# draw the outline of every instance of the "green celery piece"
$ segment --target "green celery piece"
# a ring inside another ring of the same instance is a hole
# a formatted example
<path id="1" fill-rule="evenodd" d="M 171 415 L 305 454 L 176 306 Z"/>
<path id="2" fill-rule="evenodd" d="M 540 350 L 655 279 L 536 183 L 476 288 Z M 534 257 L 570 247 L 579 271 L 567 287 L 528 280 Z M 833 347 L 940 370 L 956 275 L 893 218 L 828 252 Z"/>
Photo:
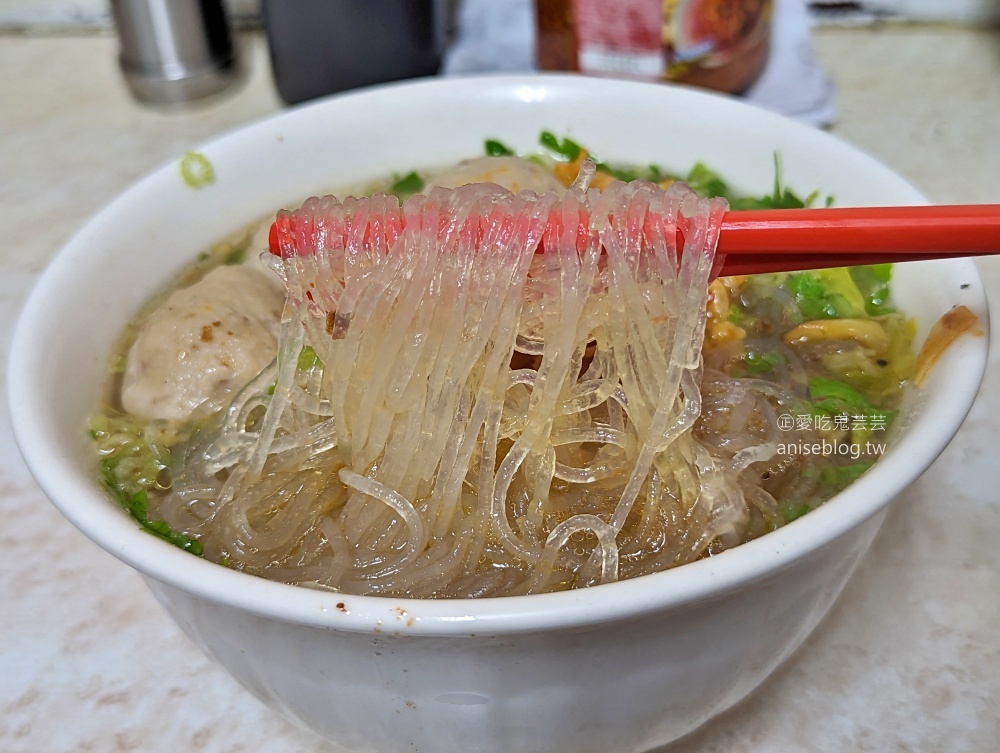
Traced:
<path id="1" fill-rule="evenodd" d="M 858 390 L 838 380 L 820 377 L 809 378 L 809 391 L 813 404 L 814 414 L 831 416 L 844 415 L 850 416 L 850 441 L 854 444 L 863 445 L 880 431 L 875 425 L 876 418 L 883 429 L 888 429 L 898 412 L 880 408 L 874 404 Z M 861 425 L 855 426 L 856 418 L 863 418 Z"/>
<path id="2" fill-rule="evenodd" d="M 657 165 L 651 165 L 646 169 L 613 165 L 608 164 L 593 154 L 588 152 L 588 159 L 594 162 L 597 171 L 607 174 L 618 180 L 629 182 L 637 180 L 649 180 L 653 182 L 657 182 L 664 179 L 665 175 Z M 539 143 L 556 156 L 571 162 L 579 158 L 584 148 L 568 137 L 560 138 L 550 131 L 544 131 L 540 134 Z"/>
<path id="3" fill-rule="evenodd" d="M 110 374 L 124 374 L 127 368 L 127 356 L 120 353 L 114 353 L 109 358 L 107 367 Z"/>
<path id="4" fill-rule="evenodd" d="M 233 266 L 243 264 L 247 257 L 247 246 L 241 245 L 235 248 L 224 256 L 222 260 L 222 264 Z"/>
<path id="5" fill-rule="evenodd" d="M 790 523 L 810 512 L 813 509 L 807 504 L 803 503 L 799 504 L 793 503 L 786 503 L 782 508 L 781 512 L 785 523 Z"/>
<path id="6" fill-rule="evenodd" d="M 609 166 L 605 163 L 595 161 L 596 170 L 610 175 L 616 179 L 625 182 L 629 182 L 643 178 L 639 173 L 633 170 Z"/>
<path id="7" fill-rule="evenodd" d="M 306 345 L 301 350 L 298 358 L 297 365 L 297 370 L 305 371 L 317 366 L 322 366 L 322 362 L 316 353 L 312 346 Z"/>
<path id="8" fill-rule="evenodd" d="M 811 377 L 808 382 L 808 386 L 810 397 L 816 407 L 825 412 L 832 413 L 844 413 L 852 415 L 868 414 L 878 410 L 861 392 L 839 380 L 823 377 Z"/>
<path id="9" fill-rule="evenodd" d="M 889 287 L 893 266 L 889 263 L 880 264 L 855 267 L 849 270 L 855 284 L 863 296 L 865 303 L 865 311 L 870 316 L 879 316 L 896 312 L 889 300 Z"/>
<path id="10" fill-rule="evenodd" d="M 424 188 L 424 181 L 414 170 L 406 175 L 396 179 L 388 192 L 400 198 L 404 198 L 418 192 Z"/>
<path id="11" fill-rule="evenodd" d="M 806 199 L 802 199 L 789 189 L 782 187 L 778 159 L 775 154 L 775 182 L 773 193 L 759 197 L 745 197 L 733 195 L 729 186 L 716 172 L 699 162 L 692 168 L 685 180 L 690 187 L 701 195 L 709 197 L 724 197 L 729 203 L 731 208 L 737 210 L 764 209 L 802 208 L 810 205 L 817 197 L 819 193 L 810 194 Z"/>
<path id="12" fill-rule="evenodd" d="M 117 446 L 110 455 L 102 459 L 101 464 L 102 479 L 126 494 L 132 494 L 155 482 L 156 477 L 171 464 L 170 454 L 163 449 L 159 452 L 138 436 L 133 441 Z M 91 430 L 97 443 L 100 447 L 104 436 Z"/>
<path id="13" fill-rule="evenodd" d="M 100 414 L 92 415 L 88 420 L 88 427 L 91 438 L 96 440 L 110 433 L 110 420 L 106 415 Z"/>
<path id="14" fill-rule="evenodd" d="M 558 156 L 562 157 L 571 162 L 576 160 L 579 156 L 582 150 L 581 146 L 567 137 L 560 140 L 556 135 L 549 131 L 544 131 L 540 134 L 539 143 L 548 150 Z"/>
<path id="15" fill-rule="evenodd" d="M 782 354 L 775 352 L 765 352 L 763 353 L 748 349 L 745 353 L 744 360 L 748 371 L 752 374 L 758 375 L 771 372 L 777 366 L 784 364 L 786 360 Z"/>
<path id="16" fill-rule="evenodd" d="M 766 209 L 786 209 L 803 208 L 811 205 L 819 195 L 815 192 L 803 199 L 799 198 L 793 191 L 786 189 L 776 195 L 766 195 L 762 197 L 735 197 L 730 200 L 731 208 L 737 210 Z"/>
<path id="17" fill-rule="evenodd" d="M 629 182 L 637 180 L 646 180 L 653 183 L 658 183 L 669 178 L 676 180 L 677 178 L 663 171 L 658 165 L 652 164 L 644 168 L 640 167 L 628 168 L 613 166 L 596 160 L 592 155 L 597 171 L 610 175 L 616 179 L 625 182 Z"/>
<path id="18" fill-rule="evenodd" d="M 862 462 L 841 466 L 831 466 L 823 469 L 821 476 L 822 482 L 833 487 L 839 491 L 845 488 L 858 479 L 872 466 L 873 461 Z"/>
<path id="19" fill-rule="evenodd" d="M 130 514 L 138 521 L 143 522 L 147 520 L 148 502 L 148 496 L 146 490 L 142 489 L 131 496 L 127 509 Z"/>
<path id="20" fill-rule="evenodd" d="M 794 297 L 803 317 L 808 320 L 837 317 L 838 315 L 836 309 L 829 301 L 829 294 L 820 280 L 815 275 L 806 272 L 791 275 L 786 284 L 786 288 Z"/>
<path id="21" fill-rule="evenodd" d="M 720 176 L 705 165 L 699 162 L 692 167 L 684 181 L 698 194 L 707 197 L 721 197 L 729 199 L 729 186 Z"/>
<path id="22" fill-rule="evenodd" d="M 813 273 L 824 283 L 832 298 L 833 303 L 842 317 L 857 318 L 863 317 L 865 313 L 865 304 L 864 299 L 853 280 L 847 268 L 820 269 Z"/>
<path id="23" fill-rule="evenodd" d="M 804 208 L 812 204 L 818 196 L 818 192 L 814 192 L 805 199 L 801 199 L 791 190 L 782 187 L 781 161 L 779 153 L 775 152 L 773 156 L 774 166 L 774 190 L 769 203 L 765 208 L 781 209 Z"/>
<path id="24" fill-rule="evenodd" d="M 647 169 L 648 171 L 648 178 L 651 182 L 658 183 L 671 177 L 669 174 L 664 173 L 658 165 L 654 164 L 650 164 Z"/>
<path id="25" fill-rule="evenodd" d="M 140 524 L 141 529 L 154 535 L 182 549 L 198 556 L 203 555 L 204 547 L 197 539 L 171 529 L 165 521 L 152 521 L 148 519 L 148 496 L 145 488 L 131 494 L 126 489 L 128 482 L 115 477 L 114 467 L 105 461 L 101 463 L 101 480 L 103 484 L 130 516 Z"/>
<path id="26" fill-rule="evenodd" d="M 782 194 L 781 163 L 779 155 L 776 150 L 773 154 L 774 172 L 774 182 L 772 200 L 779 200 Z"/>
<path id="27" fill-rule="evenodd" d="M 772 194 L 759 197 L 734 197 L 729 199 L 732 209 L 740 210 L 761 209 L 783 209 L 804 208 L 812 205 L 818 197 L 818 192 L 813 192 L 803 199 L 786 187 L 782 186 L 780 155 L 775 151 L 774 156 L 774 170 L 775 180 Z M 830 206 L 833 201 L 832 197 L 827 197 L 825 206 Z"/>
<path id="28" fill-rule="evenodd" d="M 203 546 L 199 541 L 180 532 L 173 531 L 165 521 L 149 521 L 148 516 L 148 491 L 142 484 L 141 478 L 155 478 L 156 472 L 170 466 L 169 453 L 159 455 L 137 435 L 137 442 L 128 445 L 126 453 L 121 455 L 121 448 L 113 455 L 103 458 L 99 465 L 99 480 L 109 493 L 132 518 L 140 524 L 142 530 L 149 532 L 182 549 L 198 556 L 203 555 Z M 96 442 L 100 443 L 102 439 L 115 432 L 127 431 L 131 428 L 127 422 L 103 416 L 95 416 L 90 419 L 90 431 Z"/>
<path id="29" fill-rule="evenodd" d="M 791 274 L 786 283 L 786 288 L 795 298 L 801 312 L 807 320 L 831 318 L 862 318 L 866 316 L 865 301 L 847 268 L 834 268 Z"/>
<path id="30" fill-rule="evenodd" d="M 877 418 L 886 429 L 892 423 L 897 411 L 882 409 L 875 405 L 858 390 L 839 380 L 822 377 L 809 378 L 808 386 L 814 412 L 831 416 L 838 415 L 849 415 L 853 424 L 855 417 L 864 417 L 865 423 L 870 424 Z M 874 426 L 868 426 L 855 428 L 851 426 L 851 443 L 864 444 L 875 432 Z"/>
<path id="31" fill-rule="evenodd" d="M 484 149 L 487 156 L 511 156 L 515 154 L 515 152 L 498 140 L 492 139 L 487 139 L 484 143 Z"/>
<path id="32" fill-rule="evenodd" d="M 893 380 L 897 382 L 912 378 L 916 362 L 916 355 L 913 346 L 916 330 L 916 325 L 913 320 L 900 313 L 889 313 L 880 318 L 880 322 L 890 337 L 890 350 L 884 357 L 893 376 Z M 891 381 L 882 386 L 884 391 L 895 391 L 899 387 Z"/>
<path id="33" fill-rule="evenodd" d="M 179 548 L 197 556 L 202 556 L 204 552 L 204 548 L 201 542 L 180 532 L 174 531 L 164 520 L 153 521 L 145 520 L 141 521 L 142 529 L 158 537 Z"/>

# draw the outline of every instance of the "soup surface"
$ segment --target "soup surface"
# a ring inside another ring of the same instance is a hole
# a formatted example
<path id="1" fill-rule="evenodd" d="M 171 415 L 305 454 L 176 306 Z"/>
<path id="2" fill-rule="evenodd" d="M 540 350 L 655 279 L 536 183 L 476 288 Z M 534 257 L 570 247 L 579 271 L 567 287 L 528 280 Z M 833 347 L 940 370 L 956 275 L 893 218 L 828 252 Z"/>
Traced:
<path id="1" fill-rule="evenodd" d="M 545 133 L 543 154 L 520 158 L 498 141 L 486 141 L 486 155 L 437 171 L 400 174 L 360 191 L 371 199 L 314 199 L 204 253 L 127 327 L 113 359 L 107 397 L 91 422 L 101 481 L 145 529 L 195 554 L 255 575 L 318 588 L 413 597 L 476 597 L 559 590 L 639 576 L 719 553 L 800 518 L 861 475 L 881 455 L 913 369 L 912 326 L 889 301 L 889 266 L 712 279 L 719 220 L 726 207 L 795 207 L 812 202 L 780 186 L 761 199 L 735 196 L 721 178 L 702 164 L 677 177 L 659 168 L 607 165 L 573 142 Z"/>

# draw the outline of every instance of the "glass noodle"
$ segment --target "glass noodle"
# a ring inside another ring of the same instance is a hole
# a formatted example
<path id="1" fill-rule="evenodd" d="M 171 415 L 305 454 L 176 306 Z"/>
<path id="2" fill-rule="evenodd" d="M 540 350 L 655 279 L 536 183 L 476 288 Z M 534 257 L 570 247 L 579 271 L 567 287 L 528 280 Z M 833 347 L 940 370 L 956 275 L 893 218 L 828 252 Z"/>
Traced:
<path id="1" fill-rule="evenodd" d="M 708 286 L 724 200 L 701 199 L 680 183 L 666 191 L 648 183 L 617 184 L 603 191 L 574 188 L 559 199 L 482 184 L 411 197 L 401 208 L 392 197 L 314 199 L 285 219 L 293 239 L 272 262 L 289 289 L 276 364 L 244 388 L 215 429 L 196 434 L 175 471 L 168 522 L 189 532 L 232 567 L 286 581 L 360 593 L 465 597 L 534 592 L 602 583 L 698 559 L 716 539 L 742 541 L 749 510 L 740 484 L 746 452 L 735 465 L 718 457 L 691 432 L 701 409 L 700 368 Z M 677 224 L 685 227 L 686 248 L 677 252 Z M 511 368 L 520 355 L 532 368 Z M 764 458 L 775 451 L 762 445 L 755 453 Z"/>
<path id="2" fill-rule="evenodd" d="M 278 213 L 275 253 L 262 257 L 286 287 L 275 359 L 213 414 L 199 408 L 181 423 L 108 413 L 92 420 L 104 484 L 147 530 L 225 566 L 288 583 L 360 594 L 460 598 L 526 594 L 596 585 L 675 567 L 741 544 L 803 515 L 862 473 L 883 450 L 874 441 L 889 424 L 912 363 L 909 325 L 887 303 L 888 269 L 872 268 L 714 280 L 716 241 L 728 198 L 702 198 L 683 182 L 617 181 L 579 149 L 572 162 L 555 162 L 553 174 L 573 172 L 568 191 L 511 192 L 492 182 L 431 189 L 402 201 L 394 196 L 310 198 L 298 211 Z M 228 331 L 219 321 L 191 329 L 195 349 Z"/>

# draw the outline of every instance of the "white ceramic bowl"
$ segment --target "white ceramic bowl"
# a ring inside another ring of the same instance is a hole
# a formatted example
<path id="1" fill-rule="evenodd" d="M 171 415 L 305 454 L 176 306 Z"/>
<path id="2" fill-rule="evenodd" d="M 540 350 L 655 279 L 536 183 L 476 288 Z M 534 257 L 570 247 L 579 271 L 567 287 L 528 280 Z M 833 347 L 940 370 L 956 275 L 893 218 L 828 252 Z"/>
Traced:
<path id="1" fill-rule="evenodd" d="M 425 81 L 359 92 L 295 109 L 211 142 L 200 149 L 215 167 L 216 183 L 196 191 L 184 186 L 174 162 L 139 182 L 90 222 L 57 257 L 32 294 L 15 336 L 10 363 L 11 412 L 18 442 L 39 483 L 62 512 L 90 538 L 144 575 L 155 595 L 191 638 L 269 706 L 349 751 L 594 751 L 624 753 L 655 748 L 694 729 L 750 692 L 799 645 L 827 611 L 878 530 L 890 499 L 928 467 L 958 429 L 975 396 L 987 359 L 987 337 L 963 338 L 940 361 L 905 432 L 872 471 L 825 506 L 780 530 L 719 556 L 652 576 L 576 592 L 478 601 L 426 601 L 337 595 L 264 581 L 202 561 L 146 534 L 97 488 L 84 421 L 94 408 L 111 346 L 136 309 L 201 248 L 279 206 L 379 175 L 481 155 L 483 138 L 495 137 L 520 150 L 532 149 L 542 128 L 569 135 L 608 158 L 684 170 L 704 159 L 745 192 L 763 193 L 773 185 L 773 154 L 779 151 L 787 184 L 804 193 L 818 188 L 842 205 L 923 203 L 918 191 L 872 159 L 827 135 L 735 101 L 679 88 L 569 77 L 541 76 Z M 900 266 L 895 281 L 897 302 L 917 318 L 922 332 L 949 307 L 962 302 L 988 322 L 982 287 L 971 261 Z"/>

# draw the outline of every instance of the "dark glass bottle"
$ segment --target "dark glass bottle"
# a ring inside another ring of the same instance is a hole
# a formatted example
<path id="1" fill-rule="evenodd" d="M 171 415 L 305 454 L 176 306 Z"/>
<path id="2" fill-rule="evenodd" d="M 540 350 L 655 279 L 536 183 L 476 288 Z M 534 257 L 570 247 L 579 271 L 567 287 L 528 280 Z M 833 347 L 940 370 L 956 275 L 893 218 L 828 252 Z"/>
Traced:
<path id="1" fill-rule="evenodd" d="M 655 81 L 674 81 L 730 93 L 742 93 L 758 78 L 767 60 L 770 32 L 771 0 L 536 0 L 537 56 L 539 67 L 544 70 L 573 70 L 595 75 L 616 76 Z"/>
<path id="2" fill-rule="evenodd" d="M 262 0 L 262 12 L 276 86 L 283 100 L 290 104 L 357 87 L 434 74 L 439 70 L 443 51 L 445 20 L 441 0 Z"/>

